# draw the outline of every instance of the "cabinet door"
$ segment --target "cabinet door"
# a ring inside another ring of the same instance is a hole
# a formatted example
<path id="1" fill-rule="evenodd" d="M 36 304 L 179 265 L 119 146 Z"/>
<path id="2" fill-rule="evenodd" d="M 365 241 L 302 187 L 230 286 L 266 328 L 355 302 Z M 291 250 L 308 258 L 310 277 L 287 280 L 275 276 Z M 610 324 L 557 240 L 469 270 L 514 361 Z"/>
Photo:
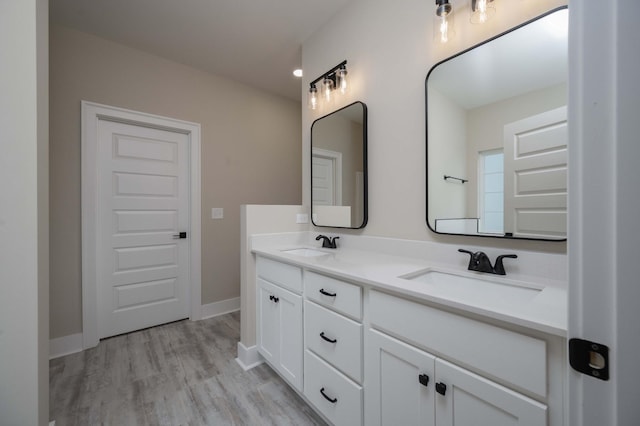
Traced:
<path id="1" fill-rule="evenodd" d="M 444 396 L 439 392 L 436 396 L 436 418 L 437 426 L 476 426 L 480 425 L 503 426 L 540 426 L 547 425 L 547 406 L 540 403 L 482 377 L 442 360 L 436 359 L 436 380 L 438 384 L 445 385 Z"/>
<path id="2" fill-rule="evenodd" d="M 274 298 L 278 293 L 278 288 L 267 282 L 258 278 L 258 302 L 257 335 L 257 344 L 259 353 L 269 362 L 275 366 L 279 357 L 279 351 L 280 345 L 279 341 L 280 329 L 280 309 Z"/>
<path id="3" fill-rule="evenodd" d="M 405 426 L 418 425 L 433 426 L 435 421 L 434 406 L 434 369 L 435 357 L 414 347 L 382 334 L 374 330 L 369 330 L 366 337 L 367 345 L 365 364 L 365 425 L 401 425 Z M 428 378 L 426 385 L 420 382 L 421 375 L 423 383 Z"/>
<path id="4" fill-rule="evenodd" d="M 282 288 L 278 288 L 278 300 L 277 304 L 280 310 L 279 325 L 280 336 L 279 337 L 279 353 L 278 368 L 281 374 L 296 388 L 302 392 L 303 343 L 302 310 L 302 298 Z"/>

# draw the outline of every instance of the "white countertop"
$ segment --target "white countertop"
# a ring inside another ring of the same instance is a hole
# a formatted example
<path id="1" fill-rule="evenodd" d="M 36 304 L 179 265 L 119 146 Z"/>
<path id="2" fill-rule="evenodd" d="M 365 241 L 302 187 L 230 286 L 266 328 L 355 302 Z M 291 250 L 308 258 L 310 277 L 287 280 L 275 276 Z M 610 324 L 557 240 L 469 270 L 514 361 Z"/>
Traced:
<path id="1" fill-rule="evenodd" d="M 275 244 L 271 246 L 254 247 L 251 252 L 276 260 L 300 266 L 309 270 L 326 274 L 403 296 L 509 323 L 558 336 L 566 337 L 567 327 L 567 293 L 565 289 L 533 282 L 515 281 L 508 277 L 462 270 L 455 270 L 449 265 L 438 264 L 424 260 L 349 248 L 325 249 L 312 245 Z M 402 278 L 399 277 L 425 272 L 431 270 L 484 280 L 499 284 L 540 289 L 532 293 L 532 297 L 511 299 L 495 297 L 496 291 L 491 295 L 476 292 L 472 294 L 455 289 Z M 309 257 L 285 253 L 282 251 L 304 247 L 327 252 L 325 256 Z"/>

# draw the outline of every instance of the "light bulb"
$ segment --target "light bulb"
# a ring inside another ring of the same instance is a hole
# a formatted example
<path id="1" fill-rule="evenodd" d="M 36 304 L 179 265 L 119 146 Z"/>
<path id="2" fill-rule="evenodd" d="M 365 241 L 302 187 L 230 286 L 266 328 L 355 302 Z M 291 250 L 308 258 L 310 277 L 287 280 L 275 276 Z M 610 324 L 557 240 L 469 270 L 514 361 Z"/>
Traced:
<path id="1" fill-rule="evenodd" d="M 330 103 L 331 101 L 331 93 L 334 87 L 334 84 L 332 79 L 331 79 L 327 76 L 325 76 L 322 86 L 322 94 L 323 98 L 326 103 Z"/>
<path id="2" fill-rule="evenodd" d="M 436 10 L 436 15 L 434 29 L 434 38 L 441 43 L 446 43 L 455 35 L 453 20 L 453 11 L 452 7 L 447 0 L 436 0 L 437 7 Z"/>
<path id="3" fill-rule="evenodd" d="M 312 84 L 309 90 L 308 101 L 308 108 L 312 110 L 316 110 L 318 106 L 318 102 L 317 89 L 315 85 L 316 84 Z"/>
<path id="4" fill-rule="evenodd" d="M 346 67 L 342 66 L 336 73 L 337 82 L 337 86 L 340 91 L 343 95 L 346 94 L 347 90 L 348 90 L 347 71 Z"/>
<path id="5" fill-rule="evenodd" d="M 439 28 L 440 38 L 440 42 L 444 43 L 448 42 L 449 38 L 449 23 L 446 16 L 444 16 L 440 18 Z"/>
<path id="6" fill-rule="evenodd" d="M 494 0 L 472 0 L 472 13 L 470 18 L 470 22 L 474 24 L 483 24 L 492 17 L 495 13 L 495 8 L 488 4 Z"/>

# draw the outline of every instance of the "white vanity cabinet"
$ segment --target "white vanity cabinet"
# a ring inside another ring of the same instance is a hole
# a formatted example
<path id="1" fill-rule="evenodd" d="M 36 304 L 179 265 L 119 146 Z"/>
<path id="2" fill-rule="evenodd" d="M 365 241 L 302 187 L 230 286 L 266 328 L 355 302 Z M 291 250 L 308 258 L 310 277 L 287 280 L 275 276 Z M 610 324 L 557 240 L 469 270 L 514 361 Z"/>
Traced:
<path id="1" fill-rule="evenodd" d="M 301 392 L 303 388 L 303 340 L 302 317 L 302 270 L 298 267 L 258 257 L 256 266 L 257 274 L 257 344 L 258 352 L 293 386 Z"/>
<path id="2" fill-rule="evenodd" d="M 382 290 L 365 282 L 339 279 L 307 268 L 257 256 L 257 345 L 259 353 L 327 420 L 334 425 L 517 426 L 563 426 L 566 422 L 565 406 L 566 338 L 484 316 L 396 294 L 392 289 Z"/>
<path id="3" fill-rule="evenodd" d="M 372 290 L 369 300 L 371 329 L 367 331 L 365 358 L 365 424 L 370 425 L 416 425 L 439 426 L 484 425 L 499 426 L 503 425 L 542 426 L 562 423 L 562 413 L 550 414 L 546 402 L 550 392 L 562 401 L 562 377 L 554 377 L 548 387 L 547 345 L 544 340 L 524 335 Z M 432 349 L 433 354 L 423 348 Z"/>

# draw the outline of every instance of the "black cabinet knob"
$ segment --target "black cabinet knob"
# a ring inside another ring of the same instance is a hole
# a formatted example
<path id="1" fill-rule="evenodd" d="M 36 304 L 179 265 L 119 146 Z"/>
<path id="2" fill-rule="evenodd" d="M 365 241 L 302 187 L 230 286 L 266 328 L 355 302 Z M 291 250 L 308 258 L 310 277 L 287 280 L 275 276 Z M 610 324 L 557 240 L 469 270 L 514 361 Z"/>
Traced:
<path id="1" fill-rule="evenodd" d="M 446 384 L 442 383 L 436 383 L 435 387 L 437 392 L 442 395 L 445 395 L 447 387 Z"/>
<path id="2" fill-rule="evenodd" d="M 419 383 L 424 386 L 426 387 L 428 385 L 429 381 L 429 376 L 425 374 L 420 374 L 419 377 Z"/>

